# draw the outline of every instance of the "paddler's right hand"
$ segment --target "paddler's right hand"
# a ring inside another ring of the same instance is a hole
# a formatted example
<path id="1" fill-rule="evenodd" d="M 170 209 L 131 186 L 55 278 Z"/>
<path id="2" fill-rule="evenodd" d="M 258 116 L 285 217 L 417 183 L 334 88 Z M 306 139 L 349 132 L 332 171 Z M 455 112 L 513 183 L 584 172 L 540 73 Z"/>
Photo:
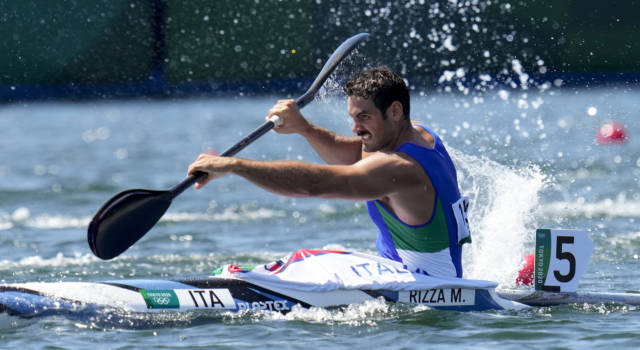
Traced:
<path id="1" fill-rule="evenodd" d="M 310 124 L 302 115 L 294 99 L 289 100 L 280 100 L 270 109 L 267 117 L 264 118 L 267 120 L 274 115 L 278 115 L 280 117 L 281 123 L 273 129 L 277 132 L 283 134 L 302 133 L 310 128 Z"/>
<path id="2" fill-rule="evenodd" d="M 234 158 L 230 157 L 223 157 L 211 152 L 207 152 L 199 155 L 195 161 L 188 167 L 188 175 L 191 175 L 197 172 L 203 172 L 208 175 L 195 183 L 195 188 L 200 189 L 213 179 L 221 177 L 229 173 L 234 162 Z"/>

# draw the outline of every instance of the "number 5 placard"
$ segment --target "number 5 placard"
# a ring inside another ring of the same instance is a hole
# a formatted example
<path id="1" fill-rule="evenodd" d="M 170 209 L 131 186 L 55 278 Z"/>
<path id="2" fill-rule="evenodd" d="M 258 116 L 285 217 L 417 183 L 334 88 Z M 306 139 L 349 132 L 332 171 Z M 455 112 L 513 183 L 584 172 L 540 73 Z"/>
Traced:
<path id="1" fill-rule="evenodd" d="M 594 246 L 592 241 L 586 232 L 575 230 L 561 230 L 537 229 L 536 234 L 535 271 L 535 290 L 542 290 L 568 292 L 576 292 L 578 283 L 584 271 L 593 252 Z"/>

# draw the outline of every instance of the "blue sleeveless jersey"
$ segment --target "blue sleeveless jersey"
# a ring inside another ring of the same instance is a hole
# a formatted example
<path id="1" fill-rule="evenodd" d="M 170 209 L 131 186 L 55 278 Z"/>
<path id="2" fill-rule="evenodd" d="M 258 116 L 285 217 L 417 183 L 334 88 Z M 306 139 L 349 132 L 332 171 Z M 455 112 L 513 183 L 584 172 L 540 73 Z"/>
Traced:
<path id="1" fill-rule="evenodd" d="M 418 226 L 405 224 L 377 200 L 367 202 L 368 213 L 379 229 L 377 241 L 378 255 L 404 263 L 410 270 L 436 276 L 462 277 L 463 272 L 461 263 L 462 243 L 470 241 L 470 237 L 459 242 L 458 231 L 458 225 L 452 207 L 461 197 L 458 186 L 455 168 L 440 138 L 431 129 L 419 124 L 415 124 L 424 129 L 434 137 L 434 147 L 430 149 L 413 143 L 404 143 L 394 151 L 407 154 L 418 162 L 429 177 L 435 190 L 435 200 L 434 211 L 430 220 L 426 223 Z"/>

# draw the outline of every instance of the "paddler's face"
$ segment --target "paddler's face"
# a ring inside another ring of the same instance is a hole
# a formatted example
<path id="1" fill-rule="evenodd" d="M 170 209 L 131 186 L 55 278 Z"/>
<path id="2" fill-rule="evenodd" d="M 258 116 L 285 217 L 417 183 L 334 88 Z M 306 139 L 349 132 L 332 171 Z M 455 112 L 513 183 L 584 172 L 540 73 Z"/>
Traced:
<path id="1" fill-rule="evenodd" d="M 394 129 L 390 118 L 383 118 L 383 113 L 378 109 L 370 98 L 366 99 L 354 96 L 350 96 L 347 101 L 348 105 L 348 114 L 352 117 L 353 121 L 352 131 L 361 139 L 365 152 L 373 152 L 383 150 L 392 146 L 391 143 L 393 139 L 392 134 Z"/>

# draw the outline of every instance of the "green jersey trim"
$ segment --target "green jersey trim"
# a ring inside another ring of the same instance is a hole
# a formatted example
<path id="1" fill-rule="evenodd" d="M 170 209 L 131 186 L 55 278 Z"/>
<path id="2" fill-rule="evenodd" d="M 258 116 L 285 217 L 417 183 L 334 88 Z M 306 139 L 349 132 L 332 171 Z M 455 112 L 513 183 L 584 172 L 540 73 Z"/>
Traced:
<path id="1" fill-rule="evenodd" d="M 392 237 L 394 244 L 397 249 L 426 253 L 434 253 L 449 248 L 450 242 L 444 212 L 440 198 L 437 196 L 436 205 L 436 209 L 431 220 L 426 224 L 418 226 L 411 226 L 402 222 L 392 213 L 377 200 L 375 204 L 386 226 Z"/>

